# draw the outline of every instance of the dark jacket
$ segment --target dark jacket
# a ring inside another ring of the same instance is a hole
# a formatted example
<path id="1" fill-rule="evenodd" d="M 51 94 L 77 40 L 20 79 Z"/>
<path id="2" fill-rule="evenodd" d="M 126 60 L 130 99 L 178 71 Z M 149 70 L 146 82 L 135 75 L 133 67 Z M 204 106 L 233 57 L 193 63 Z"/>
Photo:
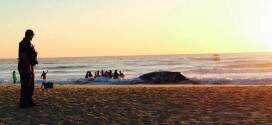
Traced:
<path id="1" fill-rule="evenodd" d="M 23 59 L 22 53 L 24 53 L 24 51 L 27 55 L 29 59 L 31 65 L 34 66 L 37 64 L 38 64 L 37 57 L 37 52 L 36 52 L 34 47 L 29 40 L 23 39 L 19 44 L 19 64 L 24 65 L 25 65 Z"/>

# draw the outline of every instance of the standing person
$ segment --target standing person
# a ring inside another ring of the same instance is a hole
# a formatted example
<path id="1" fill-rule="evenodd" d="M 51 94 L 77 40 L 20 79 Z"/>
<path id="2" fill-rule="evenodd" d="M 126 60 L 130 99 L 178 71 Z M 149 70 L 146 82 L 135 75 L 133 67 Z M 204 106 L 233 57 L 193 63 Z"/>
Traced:
<path id="1" fill-rule="evenodd" d="M 20 108 L 28 108 L 36 105 L 32 96 L 33 96 L 34 88 L 34 77 L 35 79 L 34 71 L 34 67 L 37 63 L 38 65 L 37 56 L 37 52 L 36 52 L 34 47 L 31 43 L 32 40 L 35 34 L 34 33 L 32 30 L 28 29 L 25 33 L 25 37 L 23 39 L 19 44 L 19 52 L 18 57 L 19 55 L 18 64 L 18 68 L 20 75 L 21 86 L 20 97 Z"/>
<path id="2" fill-rule="evenodd" d="M 89 73 L 91 72 L 87 71 L 85 77 L 86 78 L 90 77 L 89 76 Z"/>
<path id="3" fill-rule="evenodd" d="M 92 73 L 91 72 L 90 70 L 88 76 L 89 77 L 93 77 Z"/>
<path id="4" fill-rule="evenodd" d="M 96 74 L 96 77 L 100 77 L 99 70 L 98 70 Z"/>
<path id="5" fill-rule="evenodd" d="M 48 73 L 48 69 L 47 72 L 42 71 L 44 72 L 41 74 L 42 81 L 43 79 L 41 87 L 42 88 L 46 82 L 46 74 Z"/>
<path id="6" fill-rule="evenodd" d="M 119 75 L 116 69 L 113 76 L 115 80 L 116 79 L 119 79 Z"/>
<path id="7" fill-rule="evenodd" d="M 94 77 L 95 79 L 97 76 L 97 72 L 95 72 Z"/>
<path id="8" fill-rule="evenodd" d="M 46 74 L 48 73 L 48 69 L 47 72 L 43 71 L 42 75 L 41 73 L 41 77 L 45 83 L 46 81 Z"/>
<path id="9" fill-rule="evenodd" d="M 112 78 L 113 74 L 112 75 L 112 70 L 109 70 L 108 75 L 109 78 Z"/>
<path id="10" fill-rule="evenodd" d="M 16 72 L 14 70 L 12 74 L 13 82 L 14 83 L 16 83 L 17 78 L 16 77 Z"/>
<path id="11" fill-rule="evenodd" d="M 104 72 L 102 68 L 101 72 L 100 72 L 102 77 L 104 77 Z"/>

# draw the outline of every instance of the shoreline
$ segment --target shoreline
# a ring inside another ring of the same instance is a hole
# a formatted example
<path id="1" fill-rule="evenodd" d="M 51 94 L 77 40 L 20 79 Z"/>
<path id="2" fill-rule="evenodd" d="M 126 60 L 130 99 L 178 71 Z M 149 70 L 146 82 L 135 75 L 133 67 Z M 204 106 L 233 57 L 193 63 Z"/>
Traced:
<path id="1" fill-rule="evenodd" d="M 42 89 L 36 83 L 34 95 L 35 101 L 39 106 L 27 109 L 22 109 L 18 108 L 20 89 L 20 84 L 0 84 L 0 124 L 89 124 L 232 124 L 265 124 L 272 123 L 272 85 L 183 85 L 130 85 L 84 85 L 56 84 L 53 89 Z"/>
<path id="2" fill-rule="evenodd" d="M 222 84 L 204 84 L 198 83 L 200 84 L 189 83 L 183 84 L 185 83 L 179 84 L 175 83 L 171 84 L 172 83 L 166 84 L 159 84 L 161 83 L 155 84 L 144 83 L 136 84 L 91 84 L 87 83 L 85 84 L 67 83 L 54 83 L 54 87 L 80 87 L 78 88 L 83 87 L 233 87 L 238 87 L 253 86 L 257 86 L 255 87 L 262 86 L 272 86 L 272 83 L 261 83 L 257 84 L 255 83 L 251 83 L 241 84 L 243 83 L 238 84 L 234 83 Z M 0 87 L 3 86 L 20 86 L 20 83 L 0 83 Z M 41 83 L 35 83 L 35 88 L 41 86 Z"/>

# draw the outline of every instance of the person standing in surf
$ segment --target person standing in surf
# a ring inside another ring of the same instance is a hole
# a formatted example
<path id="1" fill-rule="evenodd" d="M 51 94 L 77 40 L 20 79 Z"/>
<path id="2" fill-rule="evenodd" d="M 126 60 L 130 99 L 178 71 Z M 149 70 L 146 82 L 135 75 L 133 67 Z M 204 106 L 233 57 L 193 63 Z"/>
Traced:
<path id="1" fill-rule="evenodd" d="M 44 83 L 45 81 L 46 83 L 46 74 L 48 73 L 48 69 L 47 72 L 43 71 L 42 75 L 41 73 L 41 77 Z"/>
<path id="2" fill-rule="evenodd" d="M 41 75 L 42 81 L 43 79 L 41 87 L 42 88 L 46 82 L 46 74 L 48 73 L 48 69 L 47 72 L 43 71 L 43 73 Z"/>
<path id="3" fill-rule="evenodd" d="M 16 72 L 14 70 L 12 74 L 13 83 L 15 84 L 17 79 L 16 76 Z"/>

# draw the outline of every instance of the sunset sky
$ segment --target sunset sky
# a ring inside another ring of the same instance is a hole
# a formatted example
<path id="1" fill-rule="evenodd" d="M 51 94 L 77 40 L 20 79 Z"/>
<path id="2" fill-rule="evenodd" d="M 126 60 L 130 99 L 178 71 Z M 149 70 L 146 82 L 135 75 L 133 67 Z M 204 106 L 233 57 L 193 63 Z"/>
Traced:
<path id="1" fill-rule="evenodd" d="M 32 29 L 36 34 L 32 42 L 35 46 L 38 53 L 38 57 L 67 57 L 90 56 L 108 56 L 131 55 L 185 54 L 206 53 L 268 52 L 272 52 L 272 0 L 0 0 L 0 58 L 17 58 L 18 54 L 18 45 L 24 36 L 25 29 Z"/>

